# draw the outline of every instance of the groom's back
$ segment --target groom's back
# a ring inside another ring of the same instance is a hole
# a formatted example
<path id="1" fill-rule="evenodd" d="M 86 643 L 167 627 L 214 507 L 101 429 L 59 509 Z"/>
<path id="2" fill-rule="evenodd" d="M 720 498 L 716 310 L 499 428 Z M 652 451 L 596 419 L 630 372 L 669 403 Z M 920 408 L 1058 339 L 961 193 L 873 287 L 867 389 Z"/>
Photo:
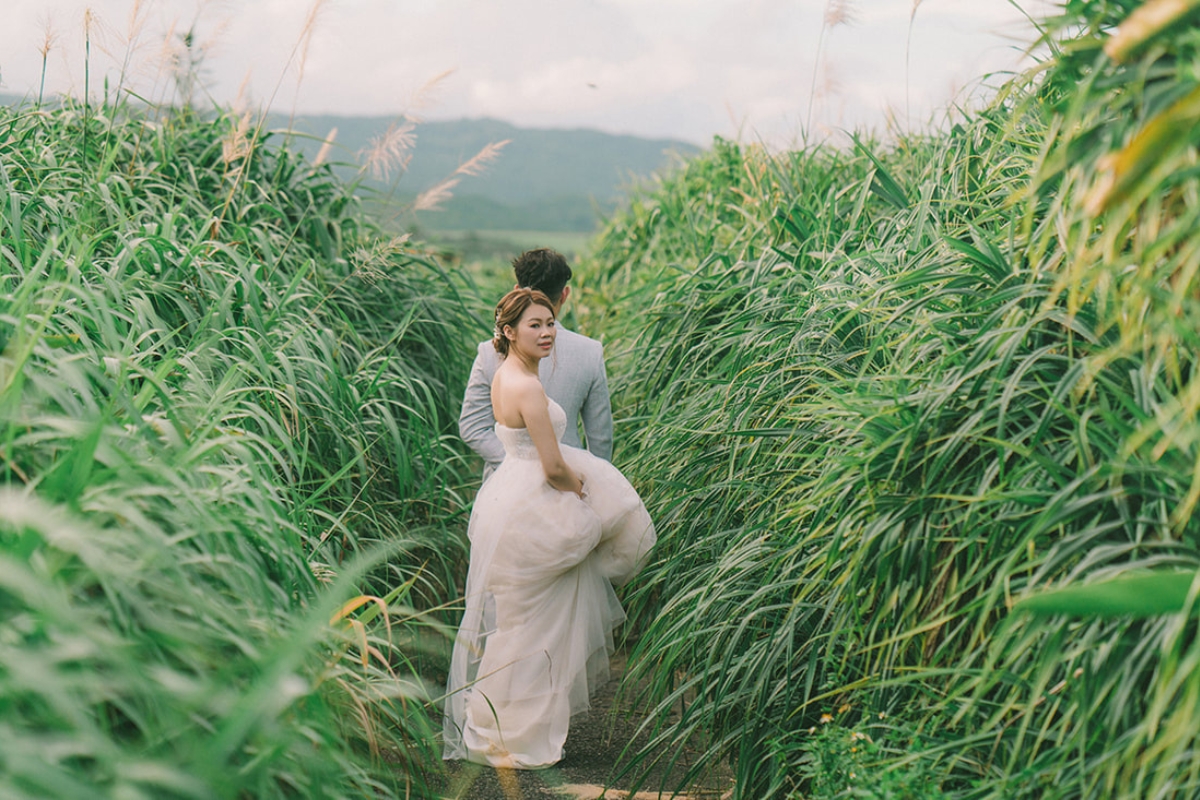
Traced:
<path id="1" fill-rule="evenodd" d="M 604 385 L 605 406 L 607 406 L 607 386 L 603 358 L 603 347 L 598 341 L 560 327 L 557 333 L 555 345 L 551 354 L 539 363 L 539 375 L 548 396 L 555 400 L 567 413 L 567 429 L 563 439 L 565 443 L 577 447 L 582 447 L 579 431 L 579 420 L 587 407 L 589 399 L 599 383 Z M 611 438 L 605 452 L 593 452 L 606 460 L 611 458 Z M 588 440 L 589 448 L 602 443 Z M 596 438 L 598 433 L 592 432 L 590 438 Z"/>

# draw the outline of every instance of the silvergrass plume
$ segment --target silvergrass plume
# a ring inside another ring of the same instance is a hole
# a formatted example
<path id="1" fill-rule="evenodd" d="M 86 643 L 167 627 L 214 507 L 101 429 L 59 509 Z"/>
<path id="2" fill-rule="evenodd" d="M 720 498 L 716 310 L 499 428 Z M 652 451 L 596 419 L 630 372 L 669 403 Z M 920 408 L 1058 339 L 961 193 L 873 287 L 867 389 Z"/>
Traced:
<path id="1" fill-rule="evenodd" d="M 395 257 L 405 251 L 405 244 L 411 239 L 411 234 L 407 233 L 385 241 L 381 239 L 372 243 L 370 247 L 356 249 L 351 258 L 351 262 L 354 266 L 354 276 L 362 278 L 370 282 L 378 282 L 386 277 L 385 268 L 392 263 Z"/>
<path id="2" fill-rule="evenodd" d="M 404 172 L 412 158 L 412 150 L 416 142 L 415 122 L 406 116 L 397 121 L 392 122 L 386 131 L 371 139 L 370 143 L 359 154 L 363 164 L 363 169 L 376 179 L 386 180 L 394 172 Z"/>
<path id="3" fill-rule="evenodd" d="M 466 162 L 462 164 L 456 169 L 454 174 L 473 176 L 481 174 L 492 161 L 499 157 L 501 150 L 512 141 L 507 139 L 486 144 L 479 152 Z"/>
<path id="4" fill-rule="evenodd" d="M 252 119 L 252 112 L 246 110 L 221 140 L 222 152 L 221 160 L 226 164 L 246 158 L 250 153 L 252 146 L 250 134 Z"/>
<path id="5" fill-rule="evenodd" d="M 423 211 L 440 210 L 443 203 L 451 199 L 453 194 L 452 190 L 460 182 L 461 178 L 451 177 L 445 179 L 422 191 L 415 200 L 412 207 L 413 211 Z"/>
<path id="6" fill-rule="evenodd" d="M 41 20 L 43 36 L 39 51 L 42 60 L 37 103 L 39 109 L 44 101 L 44 90 L 47 71 L 49 54 L 56 44 L 58 34 L 49 15 L 44 15 Z"/>
<path id="7" fill-rule="evenodd" d="M 823 20 L 824 25 L 830 29 L 843 25 L 852 25 L 856 20 L 856 14 L 852 0 L 828 0 L 825 10 Z"/>
<path id="8" fill-rule="evenodd" d="M 456 70 L 448 69 L 434 76 L 427 81 L 414 93 L 409 105 L 409 110 L 404 114 L 407 118 L 417 122 L 423 121 L 419 113 L 431 102 L 434 95 L 444 81 L 450 77 Z"/>
<path id="9" fill-rule="evenodd" d="M 413 211 L 436 210 L 441 208 L 443 203 L 452 198 L 452 190 L 461 181 L 460 175 L 473 176 L 481 174 L 488 164 L 496 159 L 510 140 L 504 140 L 487 144 L 469 160 L 459 165 L 451 176 L 441 181 L 419 194 L 413 204 Z"/>

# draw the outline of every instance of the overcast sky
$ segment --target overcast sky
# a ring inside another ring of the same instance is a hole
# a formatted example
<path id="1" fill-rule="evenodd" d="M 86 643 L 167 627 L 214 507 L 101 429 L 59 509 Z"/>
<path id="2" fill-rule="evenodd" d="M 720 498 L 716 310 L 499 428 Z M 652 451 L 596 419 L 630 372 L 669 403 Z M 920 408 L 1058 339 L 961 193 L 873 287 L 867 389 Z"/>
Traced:
<path id="1" fill-rule="evenodd" d="M 1034 31 L 1011 0 L 350 0 L 144 0 L 4 0 L 0 32 L 0 92 L 37 95 L 47 30 L 52 38 L 46 67 L 46 92 L 82 93 L 85 8 L 94 14 L 91 75 L 93 94 L 106 78 L 115 86 L 127 60 L 126 85 L 150 99 L 169 99 L 173 84 L 163 62 L 183 32 L 193 27 L 206 55 L 203 74 L 209 91 L 218 103 L 233 104 L 239 95 L 252 106 L 288 111 L 383 115 L 413 114 L 428 119 L 492 116 L 526 127 L 583 127 L 708 144 L 714 134 L 783 145 L 796 141 L 805 126 L 819 137 L 842 128 L 884 128 L 889 112 L 902 124 L 923 128 L 953 102 L 968 103 L 985 74 L 1018 68 Z M 1019 0 L 1035 18 L 1051 8 L 1049 0 Z M 823 22 L 829 16 L 850 18 L 832 28 Z M 906 66 L 906 46 L 915 2 L 916 8 Z"/>

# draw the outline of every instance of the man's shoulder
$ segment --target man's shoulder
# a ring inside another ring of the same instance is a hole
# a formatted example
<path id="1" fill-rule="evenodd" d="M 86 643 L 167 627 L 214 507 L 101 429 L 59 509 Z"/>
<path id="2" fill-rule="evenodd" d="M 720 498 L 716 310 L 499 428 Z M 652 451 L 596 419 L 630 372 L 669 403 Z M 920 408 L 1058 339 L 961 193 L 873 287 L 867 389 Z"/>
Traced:
<path id="1" fill-rule="evenodd" d="M 600 341 L 584 335 L 564 328 L 560 328 L 557 335 L 559 346 L 568 347 L 578 353 L 602 353 L 604 347 Z"/>
<path id="2" fill-rule="evenodd" d="M 487 375 L 489 379 L 499 365 L 500 359 L 491 340 L 486 340 L 478 344 L 475 360 L 475 365 L 483 370 Z"/>

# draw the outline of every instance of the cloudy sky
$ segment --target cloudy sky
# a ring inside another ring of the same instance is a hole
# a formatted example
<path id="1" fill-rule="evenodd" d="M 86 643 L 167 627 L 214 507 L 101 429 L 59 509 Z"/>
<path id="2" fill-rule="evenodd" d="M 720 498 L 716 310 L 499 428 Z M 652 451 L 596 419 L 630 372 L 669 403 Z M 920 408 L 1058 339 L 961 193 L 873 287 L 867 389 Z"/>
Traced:
<path id="1" fill-rule="evenodd" d="M 1012 0 L 393 0 L 39 0 L 4 0 L 0 40 L 0 92 L 37 95 L 47 37 L 46 92 L 83 92 L 85 12 L 92 13 L 92 88 L 120 80 L 147 99 L 169 99 L 174 84 L 166 67 L 184 31 L 195 29 L 207 89 L 215 101 L 287 111 L 382 115 L 414 114 L 427 119 L 491 116 L 525 127 L 583 127 L 708 144 L 714 134 L 788 145 L 806 129 L 821 137 L 846 128 L 884 128 L 889 118 L 916 128 L 938 121 L 951 102 L 972 103 L 984 75 L 1018 68 L 1034 31 Z M 1052 0 L 1020 0 L 1019 5 L 1035 17 L 1049 12 Z"/>

